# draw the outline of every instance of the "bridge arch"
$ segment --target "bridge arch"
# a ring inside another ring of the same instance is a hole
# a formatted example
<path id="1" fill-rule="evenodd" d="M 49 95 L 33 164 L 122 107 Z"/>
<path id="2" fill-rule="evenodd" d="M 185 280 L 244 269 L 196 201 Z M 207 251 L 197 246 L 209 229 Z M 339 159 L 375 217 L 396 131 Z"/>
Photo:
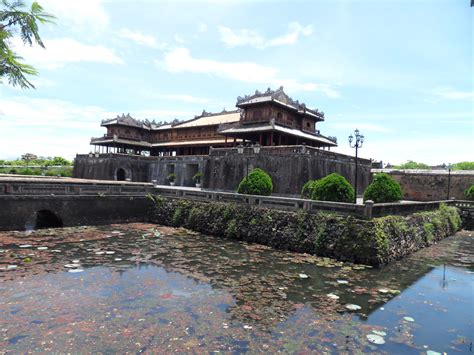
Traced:
<path id="1" fill-rule="evenodd" d="M 115 176 L 115 180 L 120 181 L 125 181 L 126 179 L 126 174 L 127 176 L 125 169 L 121 168 L 118 168 L 116 171 Z"/>
<path id="2" fill-rule="evenodd" d="M 56 214 L 50 210 L 45 209 L 39 210 L 35 213 L 36 217 L 34 229 L 53 228 L 59 228 L 63 227 L 63 222 L 61 218 Z"/>

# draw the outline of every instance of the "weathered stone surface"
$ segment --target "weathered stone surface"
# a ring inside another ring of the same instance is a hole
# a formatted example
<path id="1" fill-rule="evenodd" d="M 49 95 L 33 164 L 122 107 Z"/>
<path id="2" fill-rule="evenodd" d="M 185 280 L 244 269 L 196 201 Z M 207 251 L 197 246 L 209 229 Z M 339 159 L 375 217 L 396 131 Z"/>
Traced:
<path id="1" fill-rule="evenodd" d="M 122 223 L 143 221 L 147 219 L 148 206 L 147 199 L 143 196 L 84 196 L 63 195 L 59 196 L 0 196 L 0 230 L 17 230 L 34 229 L 38 221 L 38 213 L 42 211 L 48 211 L 61 220 L 63 226 L 96 225 L 115 223 Z"/>
<path id="2" fill-rule="evenodd" d="M 194 186 L 193 175 L 199 171 L 204 173 L 202 187 L 214 190 L 229 191 L 236 191 L 239 182 L 246 176 L 247 172 L 258 167 L 264 170 L 272 177 L 275 194 L 288 195 L 300 195 L 302 187 L 308 180 L 321 178 L 334 172 L 341 174 L 354 185 L 355 165 L 353 157 L 323 150 L 310 150 L 299 145 L 293 148 L 284 147 L 280 150 L 266 147 L 258 154 L 237 154 L 235 149 L 223 149 L 218 151 L 223 155 L 195 156 L 153 157 L 136 156 L 120 154 L 101 154 L 97 157 L 86 155 L 78 155 L 75 160 L 73 175 L 78 178 L 113 180 L 117 180 L 117 171 L 122 168 L 125 172 L 125 176 L 133 181 L 150 182 L 154 180 L 159 184 L 164 185 L 168 184 L 167 176 L 172 172 L 177 175 L 176 186 Z M 371 181 L 371 162 L 366 159 L 360 159 L 358 166 L 358 192 L 362 193 Z"/>
<path id="3" fill-rule="evenodd" d="M 416 213 L 409 216 L 393 216 L 378 218 L 368 221 L 328 213 L 310 214 L 303 211 L 297 213 L 261 208 L 252 208 L 226 203 L 206 203 L 193 201 L 156 197 L 150 215 L 151 222 L 173 226 L 182 226 L 202 233 L 263 244 L 276 248 L 331 257 L 341 260 L 374 265 L 381 265 L 400 258 L 452 234 L 460 228 L 460 218 L 456 208 L 444 206 L 436 211 Z"/>
<path id="4" fill-rule="evenodd" d="M 407 200 L 422 201 L 432 201 L 449 199 L 453 197 L 460 200 L 465 199 L 464 191 L 472 185 L 474 185 L 474 171 L 451 171 L 450 175 L 446 170 L 400 170 L 378 169 L 373 172 L 383 171 L 391 175 L 394 179 L 400 183 L 403 191 L 403 199 Z M 449 198 L 448 195 L 448 179 L 449 181 Z"/>

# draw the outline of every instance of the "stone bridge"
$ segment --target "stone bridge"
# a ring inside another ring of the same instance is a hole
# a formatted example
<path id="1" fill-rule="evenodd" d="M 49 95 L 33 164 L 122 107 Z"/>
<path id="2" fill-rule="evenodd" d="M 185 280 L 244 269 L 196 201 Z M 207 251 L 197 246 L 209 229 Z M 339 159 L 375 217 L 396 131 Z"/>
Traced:
<path id="1" fill-rule="evenodd" d="M 24 230 L 41 228 L 83 225 L 94 225 L 143 221 L 146 219 L 147 211 L 146 195 L 151 192 L 153 188 L 152 184 L 123 182 L 85 180 L 57 178 L 29 177 L 14 178 L 0 175 L 0 230 Z"/>
<path id="2" fill-rule="evenodd" d="M 455 205 L 462 210 L 465 229 L 472 229 L 474 202 L 457 200 L 444 201 L 414 202 L 374 204 L 368 200 L 365 204 L 358 204 L 323 201 L 316 201 L 278 196 L 255 196 L 185 187 L 155 186 L 149 183 L 138 183 L 122 181 L 87 180 L 83 179 L 40 177 L 15 177 L 0 174 L 0 230 L 24 230 L 41 228 L 86 225 L 95 225 L 115 223 L 140 222 L 148 221 L 148 206 L 146 195 L 151 193 L 167 197 L 208 202 L 229 202 L 259 207 L 293 211 L 305 210 L 310 213 L 325 211 L 367 219 L 389 215 L 406 215 L 417 212 L 437 209 L 441 203 Z"/>

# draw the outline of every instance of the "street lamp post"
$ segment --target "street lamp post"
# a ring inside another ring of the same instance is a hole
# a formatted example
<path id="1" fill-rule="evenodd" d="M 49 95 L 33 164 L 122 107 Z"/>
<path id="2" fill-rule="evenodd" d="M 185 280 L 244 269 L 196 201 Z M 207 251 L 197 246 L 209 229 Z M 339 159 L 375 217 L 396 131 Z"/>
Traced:
<path id="1" fill-rule="evenodd" d="M 450 196 L 450 185 L 451 175 L 451 171 L 452 167 L 450 163 L 448 163 L 448 178 L 447 193 L 446 200 L 449 200 Z"/>
<path id="2" fill-rule="evenodd" d="M 357 196 L 358 174 L 358 150 L 360 147 L 361 149 L 364 142 L 364 136 L 360 133 L 358 129 L 357 128 L 354 132 L 354 137 L 351 133 L 348 138 L 349 144 L 351 148 L 355 148 L 355 181 L 354 188 L 355 192 L 354 201 L 355 205 L 357 202 Z"/>
<path id="3" fill-rule="evenodd" d="M 245 150 L 245 149 L 244 145 L 240 144 L 237 148 L 237 151 L 239 155 L 240 155 L 244 154 Z M 248 160 L 248 156 L 245 156 L 246 160 L 246 177 L 248 177 L 248 164 L 249 164 Z"/>
<path id="4" fill-rule="evenodd" d="M 257 155 L 259 154 L 261 147 L 258 143 L 246 147 L 249 149 L 252 149 L 254 154 Z M 249 150 L 247 154 L 245 154 L 246 162 L 246 176 L 248 179 L 249 167 L 249 156 L 247 155 L 251 154 L 251 151 Z M 245 151 L 245 147 L 241 144 L 237 147 L 237 153 L 240 155 L 244 155 Z"/>

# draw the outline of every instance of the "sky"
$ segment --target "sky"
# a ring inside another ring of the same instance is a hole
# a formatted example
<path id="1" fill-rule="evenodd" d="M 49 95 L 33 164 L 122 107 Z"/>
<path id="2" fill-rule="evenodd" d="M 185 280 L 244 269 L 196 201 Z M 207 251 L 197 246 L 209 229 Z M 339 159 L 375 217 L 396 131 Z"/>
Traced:
<path id="1" fill-rule="evenodd" d="M 412 160 L 434 165 L 474 160 L 474 93 L 473 89 L 474 7 L 470 7 L 470 0 L 374 0 L 240 1 L 210 0 L 206 1 L 84 0 L 38 0 L 42 6 L 57 17 L 56 23 L 41 26 L 39 30 L 47 48 L 24 46 L 18 38 L 11 41 L 15 51 L 39 70 L 39 76 L 31 78 L 36 90 L 24 90 L 0 83 L 0 159 L 14 159 L 28 152 L 43 156 L 63 156 L 68 158 L 91 151 L 90 138 L 102 136 L 105 132 L 100 121 L 127 112 L 134 118 L 162 121 L 192 118 L 204 109 L 209 112 L 235 109 L 236 97 L 282 86 L 292 98 L 325 112 L 325 121 L 318 124 L 322 134 L 337 137 L 339 146 L 332 150 L 347 154 L 354 154 L 346 139 L 357 127 L 366 138 L 359 155 L 393 165 Z"/>

